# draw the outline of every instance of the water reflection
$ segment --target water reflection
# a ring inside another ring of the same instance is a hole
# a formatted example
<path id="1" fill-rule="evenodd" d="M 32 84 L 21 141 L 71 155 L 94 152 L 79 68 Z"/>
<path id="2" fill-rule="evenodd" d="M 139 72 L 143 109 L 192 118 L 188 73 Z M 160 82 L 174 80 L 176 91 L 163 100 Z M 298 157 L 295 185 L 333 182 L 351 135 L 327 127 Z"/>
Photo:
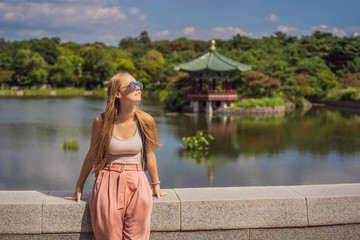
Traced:
<path id="1" fill-rule="evenodd" d="M 182 159 L 191 160 L 195 163 L 200 165 L 207 170 L 209 185 L 212 186 L 214 181 L 214 172 L 231 162 L 252 161 L 259 161 L 258 159 L 266 156 L 268 161 L 279 161 L 279 159 L 287 155 L 288 163 L 293 163 L 293 169 L 287 169 L 288 173 L 296 171 L 296 167 L 299 163 L 295 159 L 306 158 L 326 164 L 334 158 L 343 161 L 357 161 L 356 165 L 360 171 L 360 165 L 358 161 L 355 157 L 359 152 L 360 142 L 360 116 L 355 113 L 349 113 L 337 111 L 330 111 L 323 108 L 315 108 L 309 111 L 300 111 L 292 112 L 280 117 L 264 118 L 231 117 L 227 116 L 199 117 L 193 117 L 188 120 L 188 127 L 177 131 L 178 138 L 189 135 L 193 135 L 197 129 L 201 129 L 215 137 L 215 141 L 210 142 L 209 152 L 203 156 L 199 153 L 189 152 L 182 150 L 179 151 L 179 155 Z"/>
<path id="2" fill-rule="evenodd" d="M 298 111 L 275 117 L 254 117 L 209 116 L 202 114 L 167 113 L 163 106 L 156 102 L 143 101 L 143 109 L 155 118 L 163 148 L 155 151 L 158 162 L 159 173 L 163 188 L 189 187 L 229 186 L 281 185 L 359 182 L 360 161 L 358 157 L 360 146 L 360 114 L 356 112 L 341 111 L 334 109 L 314 108 L 308 111 Z M 43 189 L 66 190 L 73 189 L 90 145 L 91 128 L 94 117 L 104 109 L 104 99 L 79 97 L 75 98 L 0 98 L 0 190 L 9 189 Z M 199 129 L 214 136 L 215 140 L 211 141 L 208 153 L 202 154 L 185 152 L 181 140 L 183 136 L 193 136 Z M 63 141 L 74 137 L 79 143 L 79 151 L 64 151 L 62 147 Z M 83 189 L 91 189 L 95 177 L 91 174 Z"/>

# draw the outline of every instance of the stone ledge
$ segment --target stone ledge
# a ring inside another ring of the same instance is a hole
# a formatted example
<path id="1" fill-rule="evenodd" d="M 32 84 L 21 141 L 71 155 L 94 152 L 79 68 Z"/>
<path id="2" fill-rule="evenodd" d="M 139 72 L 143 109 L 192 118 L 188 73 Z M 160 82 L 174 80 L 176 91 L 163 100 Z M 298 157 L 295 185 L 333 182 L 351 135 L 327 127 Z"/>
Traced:
<path id="1" fill-rule="evenodd" d="M 255 236 L 274 234 L 290 236 L 299 230 L 299 237 L 307 228 L 305 236 L 312 236 L 310 232 L 315 231 L 313 227 L 319 227 L 316 229 L 330 229 L 329 232 L 335 231 L 336 227 L 328 228 L 327 225 L 334 225 L 346 232 L 351 231 L 345 229 L 356 229 L 351 233 L 358 234 L 360 223 L 360 184 L 335 184 L 327 185 L 283 186 L 253 187 L 197 188 L 163 189 L 170 194 L 159 199 L 153 198 L 154 202 L 151 220 L 151 230 L 155 240 L 163 236 L 174 236 L 174 239 L 186 239 L 186 237 L 196 239 L 204 239 L 211 234 L 228 238 L 242 239 L 247 233 L 251 233 L 254 239 L 260 239 Z M 0 239 L 57 239 L 57 236 L 64 236 L 60 239 L 85 239 L 92 236 L 88 203 L 91 191 L 84 191 L 82 202 L 78 203 L 63 198 L 74 193 L 70 191 L 0 191 Z M 25 238 L 19 236 L 30 236 Z"/>
<path id="2" fill-rule="evenodd" d="M 64 199 L 65 196 L 70 196 L 74 194 L 74 191 L 57 191 L 51 190 L 48 196 L 45 200 L 43 204 L 43 215 L 42 219 L 43 229 L 42 233 L 57 233 L 80 232 L 84 233 L 88 232 L 92 232 L 89 209 L 87 203 L 89 202 L 91 191 L 83 191 L 82 200 L 80 203 Z"/>
<path id="3" fill-rule="evenodd" d="M 153 208 L 151 218 L 151 231 L 180 231 L 180 202 L 174 190 L 172 189 L 161 189 L 169 194 L 159 199 L 153 197 Z"/>
<path id="4" fill-rule="evenodd" d="M 248 187 L 208 188 L 198 188 L 174 189 L 178 195 L 181 202 L 181 230 L 214 229 L 229 229 L 246 228 L 269 227 L 306 226 L 307 222 L 305 198 L 299 194 L 285 187 L 280 186 L 278 187 Z"/>
<path id="5" fill-rule="evenodd" d="M 335 224 L 360 223 L 360 184 L 337 184 L 335 185 L 320 185 L 298 186 L 288 186 L 290 188 L 306 197 L 307 201 L 308 217 L 310 226 Z"/>
<path id="6" fill-rule="evenodd" d="M 42 205 L 49 191 L 0 191 L 0 234 L 6 233 L 9 234 L 27 233 L 32 234 L 37 234 L 42 233 Z"/>

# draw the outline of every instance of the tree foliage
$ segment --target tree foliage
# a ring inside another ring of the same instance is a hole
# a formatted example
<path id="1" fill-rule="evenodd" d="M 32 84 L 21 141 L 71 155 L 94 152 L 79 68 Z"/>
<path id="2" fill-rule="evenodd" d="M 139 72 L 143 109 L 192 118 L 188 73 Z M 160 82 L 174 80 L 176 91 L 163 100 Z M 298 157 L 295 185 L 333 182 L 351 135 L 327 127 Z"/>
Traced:
<path id="1" fill-rule="evenodd" d="M 17 86 L 29 88 L 48 84 L 54 87 L 83 87 L 90 89 L 97 87 L 104 87 L 104 83 L 116 72 L 125 71 L 132 73 L 139 80 L 144 82 L 146 90 L 165 90 L 169 92 L 167 99 L 168 103 L 178 106 L 186 104 L 186 93 L 192 81 L 181 76 L 182 81 L 190 81 L 172 88 L 175 79 L 179 79 L 179 73 L 174 70 L 174 66 L 194 59 L 207 52 L 210 46 L 210 41 L 193 40 L 184 38 L 179 38 L 171 41 L 167 40 L 152 41 L 146 31 L 142 31 L 137 37 L 127 37 L 120 39 L 118 47 L 110 46 L 100 42 L 82 44 L 71 42 L 61 43 L 60 38 L 47 38 L 16 41 L 10 42 L 0 37 L 0 79 L 3 87 Z M 288 98 L 299 97 L 322 97 L 335 88 L 360 87 L 360 37 L 345 37 L 341 38 L 334 36 L 330 33 L 314 32 L 311 36 L 293 37 L 281 32 L 276 32 L 271 36 L 255 39 L 238 34 L 227 40 L 216 39 L 216 48 L 219 53 L 234 60 L 252 66 L 253 72 L 247 73 L 239 73 L 233 80 L 236 88 L 240 94 L 244 93 L 251 97 L 261 97 L 277 95 L 279 91 Z"/>

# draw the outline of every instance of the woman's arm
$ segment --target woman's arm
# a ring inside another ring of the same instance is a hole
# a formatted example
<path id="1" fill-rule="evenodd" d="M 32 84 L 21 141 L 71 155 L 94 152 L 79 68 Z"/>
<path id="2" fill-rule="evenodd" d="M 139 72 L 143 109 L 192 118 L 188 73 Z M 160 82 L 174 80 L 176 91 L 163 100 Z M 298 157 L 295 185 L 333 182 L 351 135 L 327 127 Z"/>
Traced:
<path id="1" fill-rule="evenodd" d="M 101 115 L 97 115 L 94 120 L 93 122 L 92 129 L 91 141 L 89 150 L 83 162 L 83 163 L 79 177 L 76 185 L 75 194 L 72 196 L 65 197 L 65 199 L 74 200 L 75 200 L 80 203 L 81 194 L 82 196 L 83 186 L 93 167 L 93 163 L 95 159 L 96 155 L 96 149 L 100 136 L 102 125 L 103 119 L 102 121 Z"/>
<path id="2" fill-rule="evenodd" d="M 149 174 L 151 179 L 152 185 L 152 190 L 154 195 L 158 198 L 159 198 L 164 195 L 166 195 L 169 193 L 163 192 L 161 192 L 160 187 L 160 183 L 158 175 L 157 167 L 157 163 L 155 155 L 152 144 L 151 143 L 148 139 L 146 143 L 147 161 L 147 166 Z"/>

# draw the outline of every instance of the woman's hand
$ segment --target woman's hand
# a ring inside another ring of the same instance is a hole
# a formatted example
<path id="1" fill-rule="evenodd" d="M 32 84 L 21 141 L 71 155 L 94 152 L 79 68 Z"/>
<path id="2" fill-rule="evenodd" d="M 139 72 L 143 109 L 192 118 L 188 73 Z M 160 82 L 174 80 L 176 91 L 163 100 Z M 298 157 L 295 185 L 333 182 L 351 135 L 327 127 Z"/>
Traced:
<path id="1" fill-rule="evenodd" d="M 82 188 L 79 188 L 77 187 L 73 196 L 69 196 L 65 197 L 65 199 L 72 200 L 74 200 L 78 202 L 79 203 L 81 198 L 82 192 Z"/>
<path id="2" fill-rule="evenodd" d="M 160 184 L 153 184 L 152 187 L 153 194 L 158 198 L 161 198 L 161 196 L 167 195 L 169 194 L 165 192 L 161 192 L 160 188 Z"/>

